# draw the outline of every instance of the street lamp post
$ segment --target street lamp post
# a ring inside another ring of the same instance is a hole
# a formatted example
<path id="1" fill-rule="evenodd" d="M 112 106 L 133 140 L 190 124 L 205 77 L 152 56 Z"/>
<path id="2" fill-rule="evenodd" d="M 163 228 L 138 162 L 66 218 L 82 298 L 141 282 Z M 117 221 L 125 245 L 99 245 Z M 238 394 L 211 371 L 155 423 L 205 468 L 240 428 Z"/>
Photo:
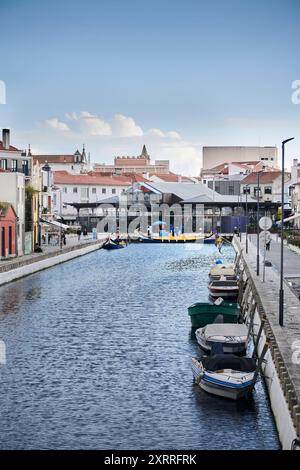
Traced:
<path id="1" fill-rule="evenodd" d="M 246 190 L 246 225 L 245 229 L 246 243 L 246 254 L 248 254 L 248 191 L 249 185 L 247 185 L 245 186 Z"/>
<path id="2" fill-rule="evenodd" d="M 62 189 L 58 187 L 54 186 L 51 188 L 55 191 L 59 191 L 60 195 L 60 233 L 59 243 L 60 245 L 60 249 L 62 249 Z"/>
<path id="3" fill-rule="evenodd" d="M 259 262 L 260 264 L 259 245 L 259 232 L 260 234 L 259 225 L 259 216 L 260 206 L 259 202 L 260 194 L 260 172 L 258 172 L 257 175 L 257 261 L 256 272 L 258 277 L 260 273 L 260 267 Z"/>
<path id="4" fill-rule="evenodd" d="M 279 301 L 279 325 L 282 327 L 284 323 L 283 319 L 284 313 L 284 300 L 283 279 L 283 237 L 284 229 L 283 231 L 284 219 L 284 196 L 285 170 L 284 172 L 285 164 L 285 144 L 294 139 L 295 138 L 290 138 L 282 141 L 282 163 L 281 196 L 281 247 L 280 278 Z"/>

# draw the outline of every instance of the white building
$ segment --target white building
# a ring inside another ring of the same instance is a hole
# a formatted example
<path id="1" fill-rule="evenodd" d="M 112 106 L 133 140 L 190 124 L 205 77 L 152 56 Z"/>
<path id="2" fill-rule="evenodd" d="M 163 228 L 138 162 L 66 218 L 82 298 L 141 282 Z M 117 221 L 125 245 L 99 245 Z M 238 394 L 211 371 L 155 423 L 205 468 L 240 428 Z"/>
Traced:
<path id="1" fill-rule="evenodd" d="M 54 171 L 66 171 L 72 174 L 82 174 L 86 173 L 92 169 L 90 162 L 90 157 L 86 156 L 85 148 L 84 145 L 81 153 L 78 149 L 74 154 L 51 154 L 35 155 L 32 157 L 36 160 L 38 160 L 42 168 L 45 164 L 49 164 L 53 172 Z"/>
<path id="2" fill-rule="evenodd" d="M 296 228 L 300 229 L 300 163 L 298 162 L 298 158 L 293 160 L 293 164 L 291 167 L 291 203 L 292 213 L 295 217 L 294 222 L 295 229 Z"/>
<path id="3" fill-rule="evenodd" d="M 241 146 L 203 146 L 203 169 L 210 169 L 218 165 L 225 163 L 238 162 L 238 163 L 251 162 L 262 162 L 267 166 L 273 166 L 277 167 L 278 163 L 278 152 L 277 147 Z"/>
<path id="4" fill-rule="evenodd" d="M 24 174 L 16 172 L 0 171 L 0 200 L 4 200 L 12 204 L 15 210 L 17 217 L 17 255 L 20 256 L 24 254 L 25 238 L 25 178 Z"/>
<path id="5" fill-rule="evenodd" d="M 120 196 L 126 189 L 132 185 L 132 178 L 124 176 L 104 176 L 93 174 L 74 175 L 64 171 L 53 171 L 53 181 L 54 185 L 52 205 L 54 213 L 58 215 L 62 212 L 62 217 L 66 220 L 75 221 L 77 216 L 77 209 L 69 204 L 82 204 L 95 203 L 113 196 Z M 91 209 L 83 208 L 80 213 L 84 215 L 92 213 Z M 93 213 L 97 214 L 97 210 Z"/>
<path id="6" fill-rule="evenodd" d="M 281 171 L 266 171 L 259 173 L 259 188 L 260 200 L 264 202 L 277 203 L 281 203 Z M 245 195 L 247 191 L 254 199 L 257 199 L 258 187 L 258 173 L 252 173 L 245 177 L 241 182 L 241 193 Z M 289 189 L 290 179 L 290 173 L 285 173 L 285 205 L 290 203 Z"/>

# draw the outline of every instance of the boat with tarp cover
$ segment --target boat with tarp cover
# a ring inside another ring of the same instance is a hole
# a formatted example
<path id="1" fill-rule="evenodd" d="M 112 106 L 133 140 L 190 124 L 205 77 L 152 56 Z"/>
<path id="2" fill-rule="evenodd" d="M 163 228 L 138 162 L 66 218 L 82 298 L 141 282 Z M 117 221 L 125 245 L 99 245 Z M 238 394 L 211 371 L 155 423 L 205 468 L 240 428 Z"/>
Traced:
<path id="1" fill-rule="evenodd" d="M 205 356 L 198 359 L 192 357 L 192 370 L 195 382 L 205 391 L 211 394 L 235 400 L 246 397 L 255 385 L 256 371 L 257 364 L 255 359 L 244 357 L 239 357 L 234 355 L 216 354 L 212 356 Z"/>

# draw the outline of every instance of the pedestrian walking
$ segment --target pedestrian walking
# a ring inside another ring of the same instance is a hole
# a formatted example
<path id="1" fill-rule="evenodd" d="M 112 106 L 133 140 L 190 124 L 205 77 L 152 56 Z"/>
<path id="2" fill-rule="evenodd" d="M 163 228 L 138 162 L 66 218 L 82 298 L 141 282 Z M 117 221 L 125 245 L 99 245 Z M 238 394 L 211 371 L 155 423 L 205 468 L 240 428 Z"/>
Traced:
<path id="1" fill-rule="evenodd" d="M 270 251 L 270 248 L 271 240 L 270 238 L 267 242 L 266 240 L 266 251 Z"/>
<path id="2" fill-rule="evenodd" d="M 81 230 L 79 227 L 77 231 L 78 241 L 80 241 L 81 234 Z"/>

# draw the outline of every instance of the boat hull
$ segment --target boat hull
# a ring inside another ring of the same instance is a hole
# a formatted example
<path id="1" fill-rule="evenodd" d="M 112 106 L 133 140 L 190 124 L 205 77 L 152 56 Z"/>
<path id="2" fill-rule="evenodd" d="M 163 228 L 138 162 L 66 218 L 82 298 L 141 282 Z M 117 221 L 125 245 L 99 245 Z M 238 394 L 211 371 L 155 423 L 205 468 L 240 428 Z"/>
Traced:
<path id="1" fill-rule="evenodd" d="M 216 305 L 209 303 L 196 303 L 188 308 L 188 313 L 191 319 L 192 327 L 197 328 L 201 328 L 208 324 L 214 323 L 218 316 L 222 314 L 225 323 L 237 323 L 240 315 L 240 309 L 237 303 Z"/>
<path id="2" fill-rule="evenodd" d="M 199 385 L 201 389 L 208 393 L 225 398 L 233 400 L 237 400 L 248 396 L 251 391 L 253 385 L 252 382 L 248 385 L 244 387 L 240 388 L 230 388 L 208 382 L 205 378 L 200 381 Z"/>
<path id="3" fill-rule="evenodd" d="M 192 371 L 194 378 L 194 380 L 200 388 L 204 390 L 204 391 L 213 395 L 233 400 L 237 400 L 248 396 L 251 392 L 254 386 L 254 373 L 248 373 L 240 374 L 241 378 L 235 381 L 232 377 L 232 373 L 226 374 L 224 370 L 221 374 L 211 372 L 204 369 L 200 362 L 193 358 L 192 361 Z"/>
<path id="4" fill-rule="evenodd" d="M 222 297 L 223 298 L 229 298 L 233 299 L 237 298 L 239 293 L 239 289 L 224 290 L 222 289 L 209 288 L 209 293 L 211 297 L 216 298 Z"/>
<path id="5" fill-rule="evenodd" d="M 120 249 L 124 248 L 124 245 L 119 244 L 107 243 L 105 244 L 104 244 L 102 248 L 106 250 L 111 250 Z"/>
<path id="6" fill-rule="evenodd" d="M 144 243 L 202 243 L 207 244 L 214 243 L 214 240 L 210 238 L 196 236 L 186 235 L 182 235 L 178 236 L 162 236 L 152 237 L 140 236 L 138 239 L 139 242 Z"/>

